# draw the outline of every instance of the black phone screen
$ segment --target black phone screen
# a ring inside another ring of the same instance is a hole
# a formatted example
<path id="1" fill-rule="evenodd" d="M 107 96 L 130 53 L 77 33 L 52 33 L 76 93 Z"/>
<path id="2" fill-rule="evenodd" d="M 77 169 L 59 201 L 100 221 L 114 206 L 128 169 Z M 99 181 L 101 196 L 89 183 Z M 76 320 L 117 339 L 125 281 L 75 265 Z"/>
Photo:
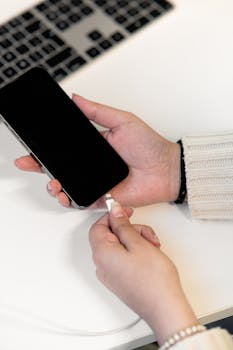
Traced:
<path id="1" fill-rule="evenodd" d="M 27 146 L 35 157 L 48 171 L 52 176 L 60 181 L 64 190 L 72 200 L 80 207 L 86 207 L 90 205 L 124 179 L 128 173 L 127 165 L 74 103 L 44 69 L 38 68 L 33 68 L 10 84 L 0 90 L 0 113 L 7 123 Z"/>

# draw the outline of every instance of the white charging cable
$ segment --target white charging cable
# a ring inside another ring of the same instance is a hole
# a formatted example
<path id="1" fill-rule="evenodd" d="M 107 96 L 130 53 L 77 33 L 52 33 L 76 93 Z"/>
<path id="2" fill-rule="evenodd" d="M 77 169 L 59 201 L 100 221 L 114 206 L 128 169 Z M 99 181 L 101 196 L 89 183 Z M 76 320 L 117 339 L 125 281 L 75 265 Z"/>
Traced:
<path id="1" fill-rule="evenodd" d="M 112 335 L 128 329 L 134 326 L 140 321 L 139 317 L 127 324 L 117 328 L 104 331 L 95 331 L 82 329 L 78 329 L 64 325 L 58 322 L 50 320 L 45 317 L 41 315 L 16 306 L 10 305 L 0 305 L 0 314 L 4 314 L 9 317 L 10 316 L 18 319 L 22 324 L 37 327 L 44 330 L 53 332 L 58 333 L 62 335 L 73 336 L 101 336 Z"/>
<path id="2" fill-rule="evenodd" d="M 12 315 L 19 318 L 22 323 L 28 322 L 32 325 L 36 324 L 45 329 L 48 330 L 65 335 L 76 336 L 101 336 L 112 335 L 131 328 L 137 324 L 142 318 L 138 317 L 134 320 L 127 324 L 117 328 L 109 330 L 103 331 L 96 331 L 80 329 L 76 329 L 71 327 L 68 327 L 58 322 L 53 321 L 46 318 L 39 314 L 37 314 L 27 310 L 25 310 L 16 306 L 8 305 L 0 305 L 0 314 Z M 114 200 L 109 192 L 106 196 L 105 200 L 108 212 L 110 212 L 112 204 Z"/>

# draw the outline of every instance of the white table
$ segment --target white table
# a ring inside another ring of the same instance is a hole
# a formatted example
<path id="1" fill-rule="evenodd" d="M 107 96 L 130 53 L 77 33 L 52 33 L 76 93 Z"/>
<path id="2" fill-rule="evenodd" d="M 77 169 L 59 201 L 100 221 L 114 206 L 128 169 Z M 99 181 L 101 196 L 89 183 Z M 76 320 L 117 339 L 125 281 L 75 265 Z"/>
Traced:
<path id="1" fill-rule="evenodd" d="M 6 312 L 5 305 L 10 305 L 12 311 L 19 309 L 41 315 L 50 320 L 71 327 L 85 330 L 102 331 L 124 326 L 136 319 L 135 315 L 97 281 L 88 241 L 88 229 L 100 214 L 89 211 L 68 210 L 59 206 L 46 192 L 47 176 L 19 172 L 13 165 L 13 159 L 25 153 L 22 148 L 2 125 L 0 131 L 0 206 L 1 210 L 0 231 L 0 348 L 10 350 L 22 349 L 27 350 L 51 349 L 62 350 L 93 349 L 97 350 L 114 349 L 131 349 L 154 340 L 153 331 L 142 321 L 132 328 L 109 336 L 93 337 L 82 337 L 65 335 L 47 330 L 42 321 L 40 328 L 36 322 L 22 321 L 20 314 Z M 231 96 L 233 89 L 233 62 L 232 21 L 233 6 L 231 0 L 176 0 L 177 9 L 140 33 L 107 54 L 62 83 L 63 88 L 69 93 L 75 91 L 89 98 L 134 112 L 165 136 L 175 140 L 185 133 L 208 132 L 232 128 L 233 100 Z M 207 323 L 233 314 L 233 280 L 232 276 L 233 256 L 232 252 L 233 240 L 233 222 L 216 222 L 196 221 L 191 218 L 187 207 L 168 204 L 160 204 L 135 210 L 133 221 L 152 225 L 160 237 L 164 251 L 173 259 L 179 270 L 185 291 L 199 318 Z M 0 22 L 24 6 L 16 0 L 8 0 L 7 5 L 0 5 Z M 25 0 L 25 6 L 36 3 L 32 0 Z"/>

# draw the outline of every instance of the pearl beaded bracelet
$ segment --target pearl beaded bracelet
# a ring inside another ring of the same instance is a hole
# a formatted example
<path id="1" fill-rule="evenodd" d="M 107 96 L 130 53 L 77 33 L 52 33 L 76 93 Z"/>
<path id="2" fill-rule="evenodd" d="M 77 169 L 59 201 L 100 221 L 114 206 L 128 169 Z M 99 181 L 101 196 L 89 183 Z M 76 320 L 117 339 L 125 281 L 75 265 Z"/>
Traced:
<path id="1" fill-rule="evenodd" d="M 169 349 L 178 342 L 182 340 L 187 337 L 194 335 L 194 334 L 202 332 L 206 330 L 206 327 L 202 325 L 193 325 L 195 326 L 188 327 L 179 331 L 169 338 L 159 349 L 160 350 L 167 350 Z"/>

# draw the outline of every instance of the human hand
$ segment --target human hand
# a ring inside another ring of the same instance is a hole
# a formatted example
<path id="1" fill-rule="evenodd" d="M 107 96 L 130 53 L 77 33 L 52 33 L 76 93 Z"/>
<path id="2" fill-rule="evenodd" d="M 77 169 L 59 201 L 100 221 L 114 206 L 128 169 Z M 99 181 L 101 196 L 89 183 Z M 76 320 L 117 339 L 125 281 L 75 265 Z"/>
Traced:
<path id="1" fill-rule="evenodd" d="M 158 245 L 152 243 L 153 229 L 143 226 L 138 230 L 136 226 L 130 224 L 127 213 L 121 207 L 118 203 L 114 203 L 110 215 L 106 215 L 99 220 L 91 227 L 89 235 L 93 255 L 93 259 L 96 266 L 96 274 L 100 281 L 148 323 L 155 333 L 158 341 L 161 344 L 179 330 L 198 323 L 196 318 L 183 292 L 175 265 L 172 262 L 158 247 Z M 141 234 L 143 228 L 149 233 L 150 239 Z M 158 240 L 154 235 L 154 243 Z"/>
<path id="2" fill-rule="evenodd" d="M 88 119 L 108 129 L 101 133 L 129 166 L 129 174 L 127 178 L 110 191 L 112 195 L 125 206 L 138 206 L 150 204 L 158 202 L 172 201 L 176 199 L 178 195 L 180 183 L 180 146 L 167 140 L 158 134 L 145 123 L 133 114 L 89 101 L 77 95 L 73 95 L 73 100 L 76 104 L 84 113 Z M 50 194 L 57 197 L 60 203 L 65 206 L 70 206 L 68 198 L 62 191 L 62 185 L 56 180 L 51 180 L 48 185 L 48 189 Z M 22 170 L 40 171 L 40 167 L 29 155 L 16 160 L 16 166 Z M 99 206 L 104 206 L 104 198 L 102 198 L 94 205 Z"/>

